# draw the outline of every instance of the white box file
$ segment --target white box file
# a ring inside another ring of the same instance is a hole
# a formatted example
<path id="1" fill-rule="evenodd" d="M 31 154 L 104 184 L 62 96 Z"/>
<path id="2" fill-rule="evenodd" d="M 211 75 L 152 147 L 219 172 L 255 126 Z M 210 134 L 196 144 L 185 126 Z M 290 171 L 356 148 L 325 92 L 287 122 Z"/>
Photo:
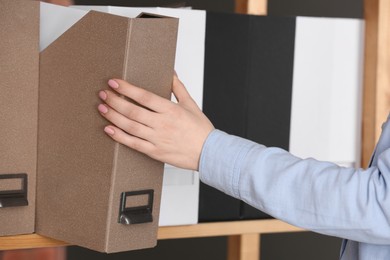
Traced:
<path id="1" fill-rule="evenodd" d="M 334 162 L 342 166 L 359 167 L 360 163 L 361 111 L 361 100 L 363 73 L 363 59 L 364 21 L 357 19 L 329 18 L 297 17 L 294 60 L 293 88 L 290 137 L 290 152 L 302 158 L 312 157 L 319 160 Z"/>

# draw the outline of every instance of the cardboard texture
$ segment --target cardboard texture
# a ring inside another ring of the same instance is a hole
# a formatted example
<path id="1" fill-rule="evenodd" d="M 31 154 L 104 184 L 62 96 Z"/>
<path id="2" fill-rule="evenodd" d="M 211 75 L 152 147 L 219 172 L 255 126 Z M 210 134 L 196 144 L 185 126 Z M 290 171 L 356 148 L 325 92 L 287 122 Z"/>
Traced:
<path id="1" fill-rule="evenodd" d="M 206 11 L 172 8 L 139 8 L 127 7 L 105 6 L 71 6 L 74 8 L 85 10 L 95 10 L 123 16 L 131 18 L 136 17 L 139 13 L 144 12 L 179 18 L 179 24 L 176 55 L 175 62 L 175 70 L 186 87 L 191 96 L 200 108 L 202 108 L 203 86 L 205 35 Z M 187 170 L 165 164 L 164 171 L 162 195 L 160 211 L 159 226 L 183 225 L 194 224 L 198 223 L 199 185 L 199 172 Z"/>
<path id="2" fill-rule="evenodd" d="M 39 51 L 38 47 L 39 37 L 39 3 L 34 1 L 10 0 L 0 0 L 0 88 L 1 92 L 0 99 L 0 146 L 2 150 L 0 154 L 0 236 L 31 233 L 34 231 L 35 211 L 35 199 L 37 147 L 38 87 L 39 74 L 38 70 L 39 62 Z"/>
<path id="3" fill-rule="evenodd" d="M 115 77 L 124 79 L 136 85 L 152 91 L 166 98 L 170 98 L 175 54 L 178 20 L 171 18 L 143 18 L 131 19 L 92 11 L 87 14 L 43 51 L 40 56 L 39 127 L 38 158 L 37 233 L 102 252 L 116 252 L 151 247 L 156 245 L 163 168 L 163 164 L 114 142 L 104 134 L 103 129 L 107 122 L 96 112 L 99 103 L 98 92 L 106 88 L 108 79 Z M 127 219 L 120 218 L 121 203 L 134 208 L 144 201 L 151 202 L 149 198 L 153 200 L 152 215 L 144 208 L 140 209 Z M 142 191 L 139 195 L 129 196 L 126 202 L 121 200 L 122 193 Z M 153 222 L 125 225 L 117 222 L 127 220 Z"/>

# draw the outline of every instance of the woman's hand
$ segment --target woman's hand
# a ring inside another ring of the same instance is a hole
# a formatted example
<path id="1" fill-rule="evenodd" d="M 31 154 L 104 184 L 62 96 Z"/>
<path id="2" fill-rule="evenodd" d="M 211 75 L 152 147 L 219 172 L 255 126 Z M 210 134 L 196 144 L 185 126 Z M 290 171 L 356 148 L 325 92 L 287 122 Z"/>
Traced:
<path id="1" fill-rule="evenodd" d="M 104 131 L 116 141 L 160 161 L 168 163 L 178 167 L 190 169 L 194 170 L 198 170 L 200 154 L 204 143 L 208 135 L 214 128 L 211 123 L 198 107 L 176 75 L 173 77 L 173 93 L 178 101 L 178 104 L 118 79 L 110 80 L 108 84 L 116 92 L 105 90 L 100 92 L 99 97 L 106 103 L 99 105 L 98 109 L 102 115 L 113 124 L 105 127 Z M 129 102 L 118 96 L 115 92 L 129 98 L 142 106 Z"/>

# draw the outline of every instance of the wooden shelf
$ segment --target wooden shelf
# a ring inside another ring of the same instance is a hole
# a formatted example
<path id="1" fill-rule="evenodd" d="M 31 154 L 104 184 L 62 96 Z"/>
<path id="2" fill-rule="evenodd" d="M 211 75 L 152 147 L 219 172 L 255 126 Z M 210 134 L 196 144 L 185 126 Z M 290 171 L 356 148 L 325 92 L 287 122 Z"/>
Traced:
<path id="1" fill-rule="evenodd" d="M 249 234 L 263 234 L 270 233 L 291 232 L 304 231 L 304 230 L 275 219 L 271 219 L 267 220 L 236 221 L 228 222 L 202 223 L 201 224 L 185 226 L 165 227 L 159 228 L 158 237 L 159 240 L 166 239 L 192 238 L 201 237 L 226 236 Z"/>
<path id="2" fill-rule="evenodd" d="M 271 219 L 269 220 L 234 221 L 228 222 L 202 223 L 201 224 L 182 226 L 160 227 L 158 231 L 158 240 L 204 237 L 223 236 L 231 236 L 249 234 L 261 234 L 287 232 L 292 232 L 305 231 L 302 229 L 298 228 L 276 219 Z M 25 235 L 11 236 L 0 237 L 0 250 L 9 250 L 34 248 L 68 246 L 70 244 L 35 234 L 29 234 Z"/>
<path id="3" fill-rule="evenodd" d="M 380 126 L 390 110 L 390 75 L 389 71 L 390 63 L 390 52 L 388 48 L 390 41 L 390 16 L 386 15 L 390 12 L 390 2 L 386 0 L 364 0 L 366 28 L 364 82 L 362 156 L 362 165 L 366 165 L 370 157 L 380 133 Z M 166 227 L 158 228 L 158 240 L 222 236 L 228 236 L 228 260 L 258 260 L 260 256 L 260 234 L 305 231 L 278 220 L 271 220 L 236 221 L 228 222 L 202 223 L 197 225 Z M 69 246 L 65 242 L 54 240 L 35 234 L 0 237 L 0 250 L 8 250 L 19 249 Z M 267 0 L 235 0 L 237 13 L 267 14 Z"/>

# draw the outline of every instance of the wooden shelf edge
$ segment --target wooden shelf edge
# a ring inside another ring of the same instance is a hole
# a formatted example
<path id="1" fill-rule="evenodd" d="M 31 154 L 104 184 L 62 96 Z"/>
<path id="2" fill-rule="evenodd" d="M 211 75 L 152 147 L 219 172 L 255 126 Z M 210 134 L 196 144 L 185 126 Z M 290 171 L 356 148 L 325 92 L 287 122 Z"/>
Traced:
<path id="1" fill-rule="evenodd" d="M 47 247 L 57 247 L 66 246 L 70 245 L 66 243 L 65 242 L 49 238 L 36 234 L 28 234 L 24 235 L 8 236 L 0 237 L 0 250 L 6 250 L 27 249 Z"/>
<path id="2" fill-rule="evenodd" d="M 162 227 L 159 228 L 158 237 L 159 240 L 167 239 L 188 238 L 205 237 L 238 235 L 247 234 L 259 234 L 304 231 L 303 229 L 291 225 L 279 220 L 273 219 L 268 219 L 266 220 L 233 221 L 227 222 L 201 223 L 200 224 L 184 226 Z"/>
<path id="3" fill-rule="evenodd" d="M 239 221 L 224 222 L 204 223 L 193 225 L 182 226 L 160 227 L 158 231 L 158 239 L 161 240 L 171 239 L 192 238 L 239 235 L 246 234 L 262 234 L 271 233 L 294 232 L 304 231 L 304 230 L 275 219 L 271 219 L 269 220 L 261 220 Z M 0 250 L 5 250 L 26 249 L 48 247 L 54 247 L 69 246 L 70 244 L 57 240 L 52 239 L 36 234 L 28 234 L 26 235 L 8 236 L 0 237 Z"/>

